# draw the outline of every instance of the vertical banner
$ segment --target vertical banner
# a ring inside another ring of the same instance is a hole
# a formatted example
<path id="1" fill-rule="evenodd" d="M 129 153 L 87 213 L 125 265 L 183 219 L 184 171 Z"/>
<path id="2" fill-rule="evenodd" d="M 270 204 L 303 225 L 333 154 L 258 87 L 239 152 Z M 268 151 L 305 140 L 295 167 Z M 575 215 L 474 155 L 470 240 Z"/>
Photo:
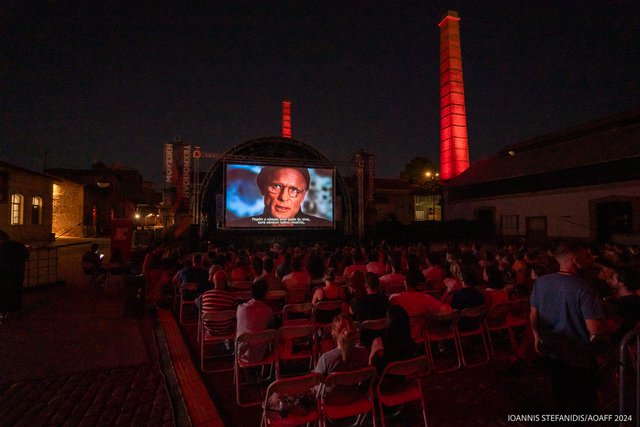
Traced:
<path id="1" fill-rule="evenodd" d="M 173 185 L 173 144 L 167 143 L 165 144 L 164 159 L 164 173 L 165 177 L 164 181 L 165 185 Z"/>
<path id="2" fill-rule="evenodd" d="M 117 248 L 121 251 L 122 257 L 124 262 L 131 262 L 132 233 L 133 227 L 132 221 L 128 219 L 114 219 L 111 223 L 111 237 L 110 241 L 112 254 L 115 248 Z"/>
<path id="3" fill-rule="evenodd" d="M 182 155 L 182 176 L 183 198 L 189 199 L 191 195 L 191 145 L 184 145 Z"/>
<path id="4" fill-rule="evenodd" d="M 191 216 L 190 212 L 192 188 L 192 146 L 181 142 L 165 143 L 165 149 L 164 160 L 165 164 L 164 169 L 165 176 L 164 181 L 164 203 L 169 209 L 167 213 L 168 217 L 168 224 L 172 222 L 175 227 L 174 234 L 181 235 L 188 227 L 191 221 Z"/>

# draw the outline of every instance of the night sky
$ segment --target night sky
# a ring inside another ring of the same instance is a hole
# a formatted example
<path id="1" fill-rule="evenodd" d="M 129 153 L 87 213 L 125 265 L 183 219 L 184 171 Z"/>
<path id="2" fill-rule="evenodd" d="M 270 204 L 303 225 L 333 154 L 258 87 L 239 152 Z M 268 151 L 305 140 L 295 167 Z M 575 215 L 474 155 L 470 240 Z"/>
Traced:
<path id="1" fill-rule="evenodd" d="M 209 152 L 221 152 L 250 139 L 281 134 L 281 100 L 291 99 L 293 137 L 316 147 L 331 160 L 348 160 L 360 147 L 376 155 L 377 176 L 397 177 L 405 164 L 414 156 L 427 156 L 439 163 L 439 21 L 444 11 L 451 8 L 459 11 L 471 161 L 492 154 L 500 147 L 609 115 L 640 108 L 640 1 L 339 1 L 280 1 L 219 1 L 207 7 L 140 5 L 136 2 L 53 1 L 49 2 L 4 1 L 0 7 L 0 109 L 0 159 L 40 172 L 47 149 L 47 167 L 89 168 L 93 161 L 117 162 L 139 169 L 145 179 L 161 183 L 163 144 L 178 137 Z"/>

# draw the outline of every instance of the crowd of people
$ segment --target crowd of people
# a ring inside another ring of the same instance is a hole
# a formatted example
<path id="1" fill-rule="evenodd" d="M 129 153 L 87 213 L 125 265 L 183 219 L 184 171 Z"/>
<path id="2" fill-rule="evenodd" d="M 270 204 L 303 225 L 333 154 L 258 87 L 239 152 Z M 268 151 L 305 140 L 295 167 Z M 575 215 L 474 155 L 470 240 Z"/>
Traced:
<path id="1" fill-rule="evenodd" d="M 390 362 L 409 358 L 421 351 L 418 345 L 427 316 L 482 306 L 489 307 L 523 297 L 531 302 L 531 327 L 525 331 L 511 363 L 527 365 L 534 360 L 543 360 L 551 373 L 554 394 L 565 410 L 593 409 L 597 388 L 595 372 L 608 358 L 602 342 L 608 341 L 611 348 L 640 321 L 640 281 L 637 271 L 640 264 L 640 249 L 636 246 L 605 245 L 601 247 L 556 245 L 543 250 L 529 250 L 525 247 L 511 244 L 496 248 L 483 248 L 477 244 L 454 244 L 442 250 L 432 250 L 422 245 L 391 245 L 384 242 L 375 245 L 330 247 L 319 244 L 286 246 L 279 244 L 251 249 L 212 246 L 210 251 L 189 256 L 172 277 L 174 285 L 197 282 L 196 289 L 184 290 L 198 299 L 198 304 L 227 309 L 235 307 L 229 285 L 238 282 L 251 282 L 251 299 L 237 306 L 237 335 L 277 327 L 272 308 L 263 301 L 266 291 L 286 290 L 288 303 L 332 301 L 340 301 L 342 308 L 334 313 L 331 332 L 337 347 L 319 358 L 315 370 L 324 374 L 373 365 L 380 370 Z M 387 328 L 382 336 L 360 334 L 353 322 L 387 318 Z M 241 349 L 244 358 L 255 360 L 261 357 L 263 350 Z M 156 247 L 157 256 L 164 252 Z"/>

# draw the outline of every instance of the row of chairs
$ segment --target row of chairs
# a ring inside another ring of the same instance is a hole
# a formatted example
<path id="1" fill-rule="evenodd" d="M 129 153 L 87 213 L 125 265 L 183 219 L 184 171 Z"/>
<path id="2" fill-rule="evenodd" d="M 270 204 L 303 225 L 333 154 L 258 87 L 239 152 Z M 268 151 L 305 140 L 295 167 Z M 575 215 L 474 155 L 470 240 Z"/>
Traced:
<path id="1" fill-rule="evenodd" d="M 506 334 L 513 354 L 517 351 L 516 330 L 528 326 L 528 301 L 524 299 L 509 303 L 499 304 L 488 309 L 484 306 L 460 311 L 454 310 L 448 314 L 432 316 L 422 319 L 412 318 L 412 322 L 421 322 L 425 325 L 418 344 L 424 345 L 426 355 L 429 359 L 431 367 L 438 373 L 457 369 L 462 366 L 471 367 L 488 363 L 490 358 L 498 359 L 494 341 L 495 334 Z M 296 340 L 300 341 L 304 336 L 313 336 L 315 348 L 312 349 L 312 363 L 322 353 L 336 346 L 330 338 L 330 322 L 323 322 L 318 320 L 317 314 L 321 312 L 334 313 L 341 308 L 339 302 L 318 302 L 315 306 L 309 303 L 285 305 L 281 310 L 282 340 L 289 344 Z M 217 312 L 203 313 L 199 316 L 198 329 L 198 339 L 201 344 L 201 367 L 204 371 L 205 346 L 210 343 L 227 342 L 235 337 L 235 329 L 226 335 L 212 333 L 218 325 L 235 321 L 235 309 L 228 312 Z M 449 368 L 442 369 L 437 366 L 434 354 L 434 346 L 442 347 L 448 341 L 453 344 L 456 364 Z M 484 352 L 483 360 L 476 363 L 470 361 L 462 341 L 479 336 Z M 370 337 L 381 336 L 386 328 L 387 318 L 366 321 L 359 325 L 361 332 L 367 331 Z M 282 346 L 283 351 L 291 352 L 288 348 Z"/>
<path id="2" fill-rule="evenodd" d="M 289 378 L 276 380 L 269 385 L 262 406 L 263 411 L 261 426 L 288 426 L 305 424 L 316 422 L 322 427 L 339 420 L 350 419 L 354 421 L 352 425 L 361 425 L 365 417 L 370 416 L 374 426 L 378 426 L 375 405 L 377 400 L 382 427 L 386 426 L 385 408 L 399 407 L 412 402 L 420 402 L 424 425 L 427 426 L 426 409 L 420 376 L 427 364 L 427 359 L 423 356 L 412 359 L 389 363 L 378 378 L 375 367 L 369 367 L 353 371 L 331 373 L 325 379 L 321 374 L 315 373 Z M 284 396 L 306 396 L 310 403 L 304 411 L 287 412 L 286 409 L 271 408 L 273 395 L 280 399 Z M 343 391 L 343 395 L 330 393 L 337 389 Z"/>
<path id="3" fill-rule="evenodd" d="M 511 352 L 515 355 L 518 347 L 516 336 L 516 330 L 528 327 L 529 302 L 526 298 L 514 301 L 495 305 L 489 308 L 482 306 L 459 311 L 455 310 L 448 314 L 432 316 L 426 319 L 422 339 L 425 346 L 425 352 L 430 361 L 431 366 L 436 373 L 446 372 L 458 369 L 462 366 L 471 367 L 487 364 L 491 358 L 498 359 L 495 342 L 496 334 L 506 334 Z M 452 366 L 442 368 L 436 363 L 434 345 L 441 349 L 448 341 L 452 344 L 455 362 Z M 481 342 L 482 356 L 478 361 L 472 361 L 465 349 L 464 342 L 475 337 Z"/>

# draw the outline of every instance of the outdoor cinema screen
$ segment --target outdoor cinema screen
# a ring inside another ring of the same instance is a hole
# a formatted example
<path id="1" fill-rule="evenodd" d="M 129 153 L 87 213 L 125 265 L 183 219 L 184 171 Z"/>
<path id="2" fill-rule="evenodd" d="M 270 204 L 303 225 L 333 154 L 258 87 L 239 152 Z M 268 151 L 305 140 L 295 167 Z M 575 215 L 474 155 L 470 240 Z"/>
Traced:
<path id="1" fill-rule="evenodd" d="M 302 228 L 334 228 L 334 200 L 335 190 L 334 169 L 276 165 L 227 163 L 225 173 L 225 228 L 264 228 L 279 227 Z"/>

